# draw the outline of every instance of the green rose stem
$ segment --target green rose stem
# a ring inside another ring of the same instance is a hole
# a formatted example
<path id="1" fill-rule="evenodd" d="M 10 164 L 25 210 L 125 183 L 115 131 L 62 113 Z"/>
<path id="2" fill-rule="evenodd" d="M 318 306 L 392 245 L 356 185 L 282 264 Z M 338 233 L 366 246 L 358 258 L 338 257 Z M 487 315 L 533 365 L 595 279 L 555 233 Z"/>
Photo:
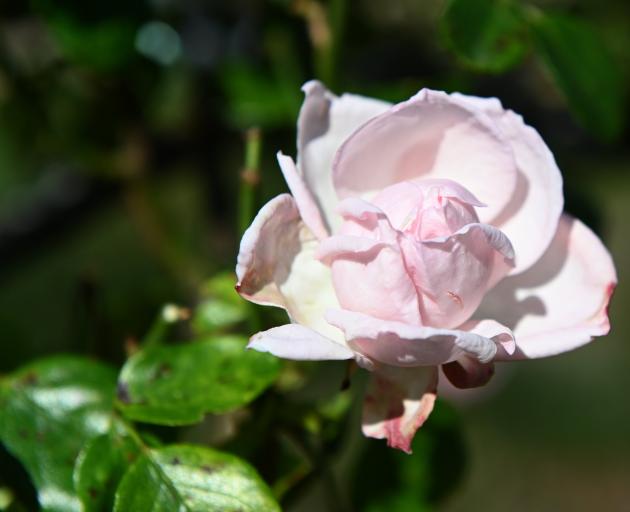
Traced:
<path id="1" fill-rule="evenodd" d="M 240 185 L 238 203 L 238 219 L 239 233 L 242 235 L 252 222 L 255 210 L 255 195 L 256 189 L 260 180 L 260 163 L 262 143 L 262 137 L 261 130 L 257 127 L 251 127 L 245 133 L 245 150 L 244 167 L 240 176 Z M 261 324 L 260 318 L 256 307 L 252 304 L 248 303 L 248 324 L 250 332 L 256 332 L 260 330 Z"/>
<path id="2" fill-rule="evenodd" d="M 300 460 L 292 469 L 276 480 L 272 486 L 273 493 L 277 500 L 282 502 L 284 509 L 289 509 L 301 500 L 308 492 L 317 481 L 325 488 L 326 510 L 332 512 L 342 512 L 352 509 L 347 494 L 340 485 L 334 467 L 339 465 L 340 460 L 347 458 L 348 435 L 353 436 L 360 411 L 361 401 L 357 399 L 356 393 L 362 395 L 366 384 L 360 382 L 351 389 L 345 392 L 353 395 L 345 395 L 353 406 L 334 419 L 330 414 L 323 414 L 320 407 L 311 411 L 305 416 L 296 417 L 288 412 L 281 402 L 275 401 L 276 408 L 268 409 L 269 413 L 275 415 L 277 422 L 274 427 L 275 435 L 283 439 L 285 444 L 289 445 Z M 338 435 L 332 436 L 323 432 L 330 427 L 330 421 L 335 421 L 339 430 Z M 272 403 L 279 396 L 272 393 L 266 399 Z M 328 428 L 323 424 L 328 423 Z"/>
<path id="3" fill-rule="evenodd" d="M 332 468 L 334 456 L 329 452 L 332 448 L 316 436 L 305 438 L 303 433 L 299 433 L 290 429 L 281 429 L 281 435 L 301 454 L 302 460 L 294 469 L 274 483 L 272 490 L 277 500 L 284 500 L 284 508 L 290 508 L 290 504 L 294 503 L 297 498 L 302 496 L 315 482 L 320 481 L 326 489 L 327 510 L 331 512 L 340 512 L 351 509 L 346 498 L 340 489 Z"/>
<path id="4" fill-rule="evenodd" d="M 314 61 L 317 78 L 328 84 L 333 90 L 337 85 L 337 63 L 339 59 L 344 23 L 347 9 L 345 0 L 331 0 L 326 7 L 316 0 L 298 0 L 294 5 L 295 12 L 304 18 L 307 24 L 314 55 Z"/>
<path id="5" fill-rule="evenodd" d="M 143 341 L 144 348 L 152 346 L 158 345 L 165 341 L 171 327 L 176 323 L 190 319 L 190 312 L 188 309 L 177 306 L 173 304 L 166 304 L 161 310 L 149 330 Z"/>
<path id="6" fill-rule="evenodd" d="M 238 221 L 239 223 L 239 232 L 242 234 L 250 224 L 254 215 L 255 191 L 260 179 L 260 158 L 262 143 L 261 130 L 256 127 L 252 127 L 245 132 L 245 155 L 244 168 L 241 173 L 240 180 Z"/>
<path id="7" fill-rule="evenodd" d="M 331 0 L 328 7 L 329 21 L 332 35 L 330 49 L 329 47 L 328 69 L 332 86 L 337 86 L 339 81 L 337 71 L 342 49 L 343 34 L 347 12 L 347 4 L 346 0 Z"/>

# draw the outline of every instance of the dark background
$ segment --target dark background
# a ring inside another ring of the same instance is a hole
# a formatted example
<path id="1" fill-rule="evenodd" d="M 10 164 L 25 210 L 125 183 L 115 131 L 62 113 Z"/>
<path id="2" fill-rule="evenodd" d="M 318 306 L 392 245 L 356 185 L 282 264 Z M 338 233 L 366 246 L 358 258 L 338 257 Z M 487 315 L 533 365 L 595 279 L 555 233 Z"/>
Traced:
<path id="1" fill-rule="evenodd" d="M 611 306 L 613 333 L 580 350 L 552 359 L 512 365 L 499 372 L 489 389 L 465 397 L 458 409 L 468 462 L 441 460 L 440 478 L 463 479 L 452 495 L 437 507 L 441 510 L 626 510 L 630 499 L 630 409 L 627 392 L 630 386 L 626 276 L 630 269 L 627 220 L 630 216 L 630 149 L 626 119 L 630 54 L 630 4 L 624 0 L 592 2 L 566 0 L 512 3 L 531 21 L 524 23 L 506 16 L 489 23 L 481 8 L 445 13 L 446 3 L 438 0 L 271 1 L 117 0 L 106 2 L 35 0 L 28 2 L 0 2 L 0 374 L 38 357 L 57 352 L 87 353 L 120 365 L 126 342 L 145 333 L 160 306 L 167 302 L 194 305 L 201 282 L 220 270 L 233 268 L 240 236 L 237 217 L 244 130 L 255 125 L 262 129 L 263 149 L 257 206 L 286 189 L 273 158 L 277 150 L 295 154 L 295 121 L 302 97 L 299 86 L 312 77 L 322 78 L 337 93 L 348 91 L 400 102 L 424 87 L 497 97 L 539 131 L 555 155 L 565 179 L 566 208 L 596 230 L 613 253 L 621 282 Z M 316 487 L 294 503 L 294 510 L 322 510 Z M 361 472 L 344 471 L 341 481 L 361 485 Z"/>

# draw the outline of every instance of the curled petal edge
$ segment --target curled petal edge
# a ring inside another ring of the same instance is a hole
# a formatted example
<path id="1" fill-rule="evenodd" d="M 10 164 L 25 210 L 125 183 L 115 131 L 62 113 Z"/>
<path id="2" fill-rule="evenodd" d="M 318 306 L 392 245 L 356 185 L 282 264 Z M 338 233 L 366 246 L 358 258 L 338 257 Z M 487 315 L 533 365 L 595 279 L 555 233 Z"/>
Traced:
<path id="1" fill-rule="evenodd" d="M 443 329 L 412 325 L 401 322 L 384 320 L 353 311 L 328 309 L 325 316 L 327 321 L 344 332 L 348 346 L 355 351 L 377 361 L 391 366 L 410 367 L 439 365 L 455 360 L 462 355 L 468 354 L 482 362 L 490 362 L 497 353 L 497 345 L 493 340 L 470 331 Z"/>
<path id="2" fill-rule="evenodd" d="M 437 395 L 438 372 L 436 367 L 412 368 L 394 368 L 381 365 L 375 367 L 364 400 L 362 424 L 362 430 L 365 436 L 377 439 L 386 439 L 388 446 L 401 450 L 408 454 L 412 453 L 411 446 L 413 438 L 417 430 L 421 427 L 432 412 Z"/>
<path id="3" fill-rule="evenodd" d="M 247 348 L 256 350 L 260 352 L 266 352 L 278 357 L 295 360 L 345 360 L 354 358 L 354 353 L 349 348 L 326 337 L 307 327 L 297 324 L 287 324 L 260 332 L 251 337 Z"/>

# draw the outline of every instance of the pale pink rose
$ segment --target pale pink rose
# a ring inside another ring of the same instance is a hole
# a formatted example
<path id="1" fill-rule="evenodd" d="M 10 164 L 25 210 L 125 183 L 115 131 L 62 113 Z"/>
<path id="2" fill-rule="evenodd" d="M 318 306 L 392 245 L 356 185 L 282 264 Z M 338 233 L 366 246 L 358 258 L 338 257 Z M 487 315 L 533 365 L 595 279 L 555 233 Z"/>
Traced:
<path id="1" fill-rule="evenodd" d="M 364 404 L 363 431 L 369 437 L 386 438 L 389 445 L 409 452 L 412 437 L 433 410 L 439 370 L 458 388 L 483 386 L 493 374 L 493 362 L 545 357 L 573 349 L 609 332 L 607 307 L 617 280 L 611 256 L 596 236 L 578 220 L 563 213 L 562 178 L 551 153 L 537 132 L 498 101 L 424 89 L 408 101 L 395 105 L 354 95 L 334 96 L 316 81 L 303 86 L 306 97 L 299 116 L 297 163 L 279 152 L 278 161 L 292 194 L 282 194 L 265 204 L 243 237 L 237 263 L 238 293 L 254 303 L 284 307 L 292 322 L 252 336 L 250 348 L 297 360 L 354 359 L 373 374 Z"/>

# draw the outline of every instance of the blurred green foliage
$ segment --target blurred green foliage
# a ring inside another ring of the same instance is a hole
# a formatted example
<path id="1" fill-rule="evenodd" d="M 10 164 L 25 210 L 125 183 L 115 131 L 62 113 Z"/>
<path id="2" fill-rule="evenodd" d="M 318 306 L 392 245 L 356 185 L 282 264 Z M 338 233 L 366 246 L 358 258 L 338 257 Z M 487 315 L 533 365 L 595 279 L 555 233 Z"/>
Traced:
<path id="1" fill-rule="evenodd" d="M 467 64 L 481 71 L 494 72 L 503 72 L 518 63 L 523 56 L 526 49 L 525 32 L 526 28 L 517 10 L 518 4 L 508 1 L 480 0 L 453 0 L 448 3 L 442 19 L 442 25 L 444 33 L 454 52 Z"/>
<path id="2" fill-rule="evenodd" d="M 624 128 L 627 94 L 624 84 L 624 78 L 617 62 L 593 27 L 584 20 L 574 16 L 546 11 L 526 2 L 518 2 L 510 0 L 449 0 L 442 19 L 443 32 L 453 51 L 461 58 L 463 63 L 481 71 L 494 72 L 504 72 L 522 60 L 529 46 L 548 68 L 556 83 L 578 120 L 596 137 L 604 141 L 611 141 L 618 137 Z"/>
<path id="3" fill-rule="evenodd" d="M 597 136 L 604 140 L 613 140 L 621 133 L 626 117 L 626 101 L 622 74 L 615 61 L 601 40 L 589 25 L 581 20 L 567 16 L 533 13 L 534 36 L 541 56 L 548 65 L 559 87 L 563 92 L 571 108 L 582 123 Z"/>
<path id="4" fill-rule="evenodd" d="M 424 86 L 500 98 L 542 133 L 566 174 L 567 208 L 604 232 L 628 215 L 625 197 L 607 200 L 627 184 L 627 110 L 630 51 L 628 2 L 477 0 L 238 0 L 234 2 L 153 0 L 98 2 L 35 0 L 0 4 L 0 437 L 0 510 L 18 510 L 128 510 L 277 510 L 280 503 L 286 510 L 432 510 L 445 507 L 466 474 L 465 432 L 458 415 L 442 403 L 416 438 L 411 458 L 360 436 L 358 414 L 362 377 L 354 376 L 349 390 L 339 392 L 347 370 L 340 364 L 283 363 L 267 355 L 245 351 L 246 335 L 284 321 L 285 313 L 245 304 L 233 291 L 233 265 L 241 230 L 263 201 L 286 189 L 274 160 L 277 149 L 294 154 L 295 122 L 301 101 L 300 84 L 315 76 L 338 92 L 351 91 L 400 102 Z M 528 423 L 545 424 L 522 405 L 533 392 L 544 411 L 564 411 L 553 421 L 582 444 L 576 414 L 583 414 L 583 401 L 565 398 L 560 410 L 545 386 L 555 381 L 539 366 L 540 384 L 520 383 L 514 403 L 502 403 L 482 434 L 488 476 L 506 466 L 503 456 L 527 457 L 509 444 Z M 601 425 L 624 425 L 617 402 L 591 399 Z M 587 176 L 603 165 L 614 170 L 605 175 L 614 183 L 595 200 Z M 576 385 L 580 397 L 590 395 L 586 381 Z M 531 449 L 531 459 L 550 460 L 543 451 Z M 619 426 L 609 435 L 616 440 L 625 431 Z M 606 397 L 614 397 L 616 387 L 608 384 Z"/>
<path id="5" fill-rule="evenodd" d="M 235 274 L 231 272 L 224 272 L 216 275 L 201 286 L 201 299 L 196 308 L 194 316 L 191 321 L 193 330 L 199 335 L 234 326 L 247 318 L 248 308 L 247 303 L 234 293 L 234 284 L 237 280 Z"/>

